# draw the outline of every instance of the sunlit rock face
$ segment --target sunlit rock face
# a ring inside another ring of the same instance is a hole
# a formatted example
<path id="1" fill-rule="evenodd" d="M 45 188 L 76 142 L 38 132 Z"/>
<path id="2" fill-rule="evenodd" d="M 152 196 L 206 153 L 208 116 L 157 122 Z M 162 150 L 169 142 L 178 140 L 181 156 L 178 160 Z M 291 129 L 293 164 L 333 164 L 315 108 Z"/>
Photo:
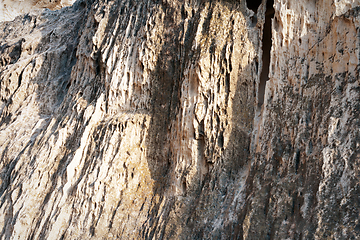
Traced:
<path id="1" fill-rule="evenodd" d="M 352 239 L 360 235 L 359 208 L 360 178 L 360 82 L 359 78 L 360 2 L 352 0 L 329 0 L 307 1 L 276 0 L 270 4 L 260 1 L 248 10 L 246 1 L 168 0 L 161 1 L 141 0 L 79 0 L 71 6 L 54 11 L 46 10 L 30 13 L 0 24 L 0 235 L 2 239 Z"/>
<path id="2" fill-rule="evenodd" d="M 0 22 L 3 21 L 9 21 L 13 20 L 16 16 L 27 13 L 34 10 L 38 10 L 47 8 L 53 10 L 59 9 L 63 7 L 72 5 L 75 1 L 76 0 L 0 0 Z"/>

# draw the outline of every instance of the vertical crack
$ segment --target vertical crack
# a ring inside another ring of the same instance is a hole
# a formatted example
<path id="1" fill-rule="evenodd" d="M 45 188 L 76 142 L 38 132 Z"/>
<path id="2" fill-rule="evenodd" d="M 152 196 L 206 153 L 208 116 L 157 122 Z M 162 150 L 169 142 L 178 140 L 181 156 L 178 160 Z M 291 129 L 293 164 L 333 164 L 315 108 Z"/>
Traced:
<path id="1" fill-rule="evenodd" d="M 263 27 L 262 50 L 262 68 L 260 76 L 260 82 L 258 92 L 258 106 L 260 109 L 264 102 L 264 98 L 266 83 L 269 79 L 270 63 L 270 55 L 272 44 L 272 32 L 271 25 L 272 25 L 271 21 L 274 16 L 274 12 L 275 12 L 273 7 L 274 3 L 274 0 L 267 0 L 266 5 L 265 22 Z"/>
<path id="2" fill-rule="evenodd" d="M 273 6 L 274 4 L 274 0 L 246 0 L 246 3 L 249 9 L 253 10 L 256 14 L 256 16 L 251 16 L 257 21 L 259 14 L 262 19 L 265 11 L 265 21 L 260 23 L 264 25 L 262 30 L 263 32 L 261 41 L 262 51 L 262 55 L 260 52 L 261 59 L 255 58 L 254 60 L 256 68 L 256 74 L 260 74 L 259 79 L 260 80 L 254 79 L 254 90 L 255 98 L 257 101 L 257 106 L 255 107 L 254 126 L 252 136 L 251 138 L 250 151 L 254 152 L 259 142 L 259 137 L 262 133 L 261 118 L 262 120 L 262 113 L 261 109 L 264 103 L 265 95 L 266 84 L 269 79 L 271 51 L 272 45 L 272 18 L 274 17 L 275 11 Z M 255 23 L 255 26 L 259 26 L 259 23 Z M 259 65 L 259 71 L 258 69 L 257 65 Z"/>

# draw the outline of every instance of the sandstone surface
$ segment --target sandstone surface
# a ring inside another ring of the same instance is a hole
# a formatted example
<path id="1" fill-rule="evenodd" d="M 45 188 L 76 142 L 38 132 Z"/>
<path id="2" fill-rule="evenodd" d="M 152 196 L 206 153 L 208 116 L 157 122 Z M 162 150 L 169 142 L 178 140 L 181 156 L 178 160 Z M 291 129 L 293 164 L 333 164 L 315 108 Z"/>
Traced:
<path id="1" fill-rule="evenodd" d="M 360 42 L 360 1 L 356 0 L 270 0 L 252 4 L 242 0 L 185 0 L 78 0 L 72 6 L 53 11 L 47 9 L 18 16 L 14 21 L 0 22 L 0 239 L 358 239 L 360 235 L 360 82 L 359 78 Z"/>

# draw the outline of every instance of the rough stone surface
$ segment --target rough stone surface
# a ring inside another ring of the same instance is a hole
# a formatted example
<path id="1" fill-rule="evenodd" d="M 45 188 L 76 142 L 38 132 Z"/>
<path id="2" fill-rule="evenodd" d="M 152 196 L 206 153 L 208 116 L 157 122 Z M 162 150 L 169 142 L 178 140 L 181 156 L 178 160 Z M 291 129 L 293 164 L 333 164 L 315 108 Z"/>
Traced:
<path id="1" fill-rule="evenodd" d="M 266 0 L 255 12 L 248 9 L 245 1 L 169 0 L 156 1 L 148 0 L 79 0 L 73 6 L 54 11 L 32 12 L 18 17 L 13 21 L 0 24 L 0 239 L 357 239 L 360 234 L 360 115 L 359 47 L 360 43 L 360 2 L 356 0 L 274 0 L 271 53 L 263 53 L 262 35 L 265 24 Z M 260 75 L 264 67 L 270 67 L 263 97 Z M 270 63 L 263 63 L 262 54 L 271 54 Z"/>
<path id="2" fill-rule="evenodd" d="M 75 1 L 76 0 L 0 0 L 0 21 L 9 21 L 14 20 L 15 17 L 29 12 L 33 10 L 38 10 L 46 8 L 53 10 L 62 8 L 63 7 L 72 5 Z"/>

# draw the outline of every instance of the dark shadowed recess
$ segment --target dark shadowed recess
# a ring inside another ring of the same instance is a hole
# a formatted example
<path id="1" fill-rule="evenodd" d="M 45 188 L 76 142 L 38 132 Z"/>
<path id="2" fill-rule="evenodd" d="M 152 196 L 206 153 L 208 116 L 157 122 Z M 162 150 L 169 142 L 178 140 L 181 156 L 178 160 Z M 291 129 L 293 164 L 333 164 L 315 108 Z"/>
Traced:
<path id="1" fill-rule="evenodd" d="M 272 43 L 272 25 L 271 21 L 274 16 L 274 10 L 273 6 L 274 4 L 274 0 L 267 0 L 266 5 L 265 22 L 263 26 L 262 49 L 262 67 L 260 75 L 260 81 L 258 93 L 258 108 L 261 108 L 264 102 L 264 98 L 266 83 L 269 79 L 270 63 L 270 55 Z M 246 0 L 247 7 L 256 13 L 263 1 L 260 0 Z"/>
<path id="2" fill-rule="evenodd" d="M 246 0 L 247 7 L 256 13 L 258 9 L 262 2 L 262 0 Z"/>
<path id="3" fill-rule="evenodd" d="M 257 12 L 259 7 L 262 3 L 264 1 L 260 0 L 246 0 L 246 2 L 247 8 L 248 8 L 255 12 L 256 14 Z M 274 0 L 267 0 L 266 3 L 266 8 L 268 9 L 273 8 L 274 2 Z"/>
<path id="4" fill-rule="evenodd" d="M 266 83 L 269 79 L 270 65 L 270 59 L 272 43 L 272 23 L 271 21 L 274 16 L 274 7 L 273 9 L 274 0 L 268 0 L 266 5 L 265 22 L 263 28 L 262 49 L 262 70 L 260 76 L 260 82 L 258 96 L 258 107 L 261 107 L 264 101 L 264 98 Z"/>
<path id="5" fill-rule="evenodd" d="M 271 24 L 272 26 L 271 20 L 274 16 L 274 10 L 273 6 L 274 4 L 274 0 L 267 0 L 266 5 L 265 22 L 263 27 L 262 48 L 262 67 L 260 75 L 260 81 L 258 93 L 258 106 L 260 109 L 264 102 L 264 98 L 266 83 L 269 79 L 270 57 L 271 48 L 272 44 L 272 35 Z M 246 4 L 248 8 L 257 13 L 258 10 L 263 1 L 261 0 L 246 0 Z"/>

